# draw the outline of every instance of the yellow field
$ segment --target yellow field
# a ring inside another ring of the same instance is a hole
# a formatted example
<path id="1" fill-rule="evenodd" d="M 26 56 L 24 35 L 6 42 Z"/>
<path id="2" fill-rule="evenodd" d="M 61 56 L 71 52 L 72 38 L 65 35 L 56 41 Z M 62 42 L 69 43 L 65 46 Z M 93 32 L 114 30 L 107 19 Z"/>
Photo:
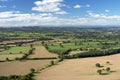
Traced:
<path id="1" fill-rule="evenodd" d="M 20 58 L 25 54 L 1 54 L 0 56 L 0 60 L 2 60 L 2 61 L 7 59 L 5 58 L 10 58 L 8 59 L 13 60 L 16 58 Z"/>
<path id="2" fill-rule="evenodd" d="M 49 58 L 56 57 L 57 59 L 57 54 L 51 53 L 47 51 L 44 47 L 45 46 L 37 46 L 36 45 L 35 50 L 32 55 L 31 55 L 27 58 Z"/>
<path id="3" fill-rule="evenodd" d="M 63 62 L 58 65 L 48 69 L 48 70 L 45 71 L 39 74 L 36 78 L 38 80 L 120 80 L 120 54 L 118 54 L 116 55 L 107 56 L 101 57 L 87 58 L 79 59 L 75 59 L 67 60 Z M 109 75 L 99 75 L 96 71 L 99 69 L 94 65 L 97 63 L 99 63 L 105 67 L 105 68 L 109 66 L 112 69 L 110 70 L 114 72 Z M 112 64 L 110 65 L 106 64 L 107 60 L 108 61 Z"/>
<path id="4" fill-rule="evenodd" d="M 37 70 L 51 63 L 49 62 L 52 60 L 29 60 L 25 61 L 19 61 L 5 62 L 0 62 L 0 76 L 4 75 L 3 76 L 15 75 L 19 75 L 19 74 L 23 75 L 29 73 L 31 68 L 33 68 Z"/>

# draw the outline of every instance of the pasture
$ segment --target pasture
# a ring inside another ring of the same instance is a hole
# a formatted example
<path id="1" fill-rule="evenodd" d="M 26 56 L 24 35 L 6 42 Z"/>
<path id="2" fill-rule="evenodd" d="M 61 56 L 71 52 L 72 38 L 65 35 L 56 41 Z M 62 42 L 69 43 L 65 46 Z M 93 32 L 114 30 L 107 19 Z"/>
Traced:
<path id="1" fill-rule="evenodd" d="M 117 41 L 109 40 L 102 40 L 88 39 L 89 40 L 83 39 L 78 39 L 80 40 L 76 39 L 74 40 L 72 40 L 68 42 L 65 42 L 57 44 L 52 44 L 54 43 L 50 44 L 47 44 L 48 49 L 50 52 L 59 53 L 63 53 L 68 50 L 70 49 L 74 51 L 77 50 L 83 51 L 96 50 L 100 50 L 111 49 L 115 49 L 116 47 L 116 49 L 120 47 L 120 44 L 118 40 Z"/>

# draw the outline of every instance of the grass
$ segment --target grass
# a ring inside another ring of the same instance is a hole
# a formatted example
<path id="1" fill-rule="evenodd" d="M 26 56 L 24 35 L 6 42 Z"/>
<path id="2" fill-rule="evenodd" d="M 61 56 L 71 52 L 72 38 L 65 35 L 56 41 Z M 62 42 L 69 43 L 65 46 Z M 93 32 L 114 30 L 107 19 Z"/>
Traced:
<path id="1" fill-rule="evenodd" d="M 72 49 L 73 50 L 82 48 L 84 50 L 89 49 L 94 49 L 99 50 L 103 49 L 101 50 L 105 49 L 114 48 L 119 48 L 120 46 L 119 42 L 118 44 L 115 44 L 116 41 L 111 40 L 105 41 L 107 40 L 95 41 L 96 40 L 92 41 L 87 41 L 77 40 L 73 40 L 69 43 L 62 43 L 62 45 L 63 47 L 60 46 L 60 44 L 52 44 L 54 45 L 48 44 L 48 47 L 49 51 L 57 51 L 55 50 L 61 51 L 65 51 L 69 49 Z M 76 46 L 75 44 L 76 42 Z M 105 43 L 107 44 L 104 44 Z"/>
<path id="2" fill-rule="evenodd" d="M 15 54 L 19 54 L 21 52 L 26 54 L 27 53 L 28 53 L 31 48 L 29 47 L 31 46 L 14 46 L 16 47 L 11 47 L 10 49 L 0 52 L 3 54 L 12 54 L 10 53 Z"/>

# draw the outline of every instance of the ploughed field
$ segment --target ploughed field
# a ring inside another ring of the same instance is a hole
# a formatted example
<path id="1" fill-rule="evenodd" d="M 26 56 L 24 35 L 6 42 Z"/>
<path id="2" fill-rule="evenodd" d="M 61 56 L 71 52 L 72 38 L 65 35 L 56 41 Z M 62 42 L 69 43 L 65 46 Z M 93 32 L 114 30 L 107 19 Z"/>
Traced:
<path id="1" fill-rule="evenodd" d="M 114 55 L 101 57 L 95 57 L 89 58 L 75 59 L 65 60 L 65 61 L 60 63 L 60 64 L 50 68 L 46 70 L 39 74 L 36 78 L 38 80 L 120 80 L 120 54 L 118 54 Z M 102 68 L 106 69 L 106 67 L 110 67 L 111 69 L 111 73 L 108 75 L 99 75 L 97 72 L 98 69 L 102 69 Z M 99 68 L 95 66 L 96 63 L 100 63 L 103 67 L 104 65 L 104 67 Z M 109 60 L 110 64 L 105 63 L 108 62 Z"/>

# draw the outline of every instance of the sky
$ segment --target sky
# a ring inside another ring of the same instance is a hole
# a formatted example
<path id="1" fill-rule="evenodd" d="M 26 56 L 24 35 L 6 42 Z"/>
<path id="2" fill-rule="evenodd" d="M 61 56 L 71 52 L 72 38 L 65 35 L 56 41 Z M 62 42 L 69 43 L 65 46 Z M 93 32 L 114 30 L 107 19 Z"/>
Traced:
<path id="1" fill-rule="evenodd" d="M 120 0 L 0 0 L 0 27 L 4 27 L 23 26 L 98 26 L 104 26 L 113 25 L 117 26 L 120 25 Z"/>

